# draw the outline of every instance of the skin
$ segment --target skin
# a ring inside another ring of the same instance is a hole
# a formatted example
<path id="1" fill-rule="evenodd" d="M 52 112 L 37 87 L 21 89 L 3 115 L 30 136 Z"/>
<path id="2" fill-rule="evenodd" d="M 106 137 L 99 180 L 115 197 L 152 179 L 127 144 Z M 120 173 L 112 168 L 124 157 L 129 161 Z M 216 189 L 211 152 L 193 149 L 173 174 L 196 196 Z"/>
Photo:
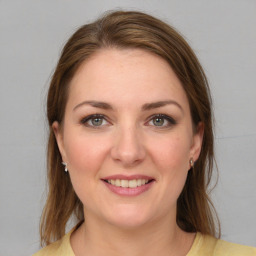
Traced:
<path id="1" fill-rule="evenodd" d="M 184 185 L 190 167 L 189 161 L 192 157 L 195 162 L 200 154 L 203 135 L 203 125 L 199 124 L 194 133 L 188 100 L 180 82 L 166 61 L 157 56 L 142 50 L 132 49 L 121 50 L 115 49 L 104 49 L 99 51 L 88 60 L 82 64 L 70 83 L 69 97 L 67 102 L 63 124 L 54 123 L 53 127 L 63 160 L 67 165 L 73 186 L 84 207 L 85 222 L 71 235 L 71 245 L 76 255 L 186 255 L 192 245 L 195 234 L 184 233 L 176 224 L 176 203 Z M 115 174 L 129 175 L 147 175 L 154 179 L 148 190 L 136 196 L 121 196 L 111 192 L 102 178 Z M 97 119 L 87 119 L 91 114 L 100 114 L 104 116 L 97 124 Z M 161 106 L 152 105 L 146 109 L 144 105 L 164 101 L 170 102 Z M 162 117 L 157 121 L 155 115 L 162 114 L 172 118 L 172 122 Z M 86 101 L 104 102 L 108 104 L 108 108 L 101 104 L 83 103 Z"/>

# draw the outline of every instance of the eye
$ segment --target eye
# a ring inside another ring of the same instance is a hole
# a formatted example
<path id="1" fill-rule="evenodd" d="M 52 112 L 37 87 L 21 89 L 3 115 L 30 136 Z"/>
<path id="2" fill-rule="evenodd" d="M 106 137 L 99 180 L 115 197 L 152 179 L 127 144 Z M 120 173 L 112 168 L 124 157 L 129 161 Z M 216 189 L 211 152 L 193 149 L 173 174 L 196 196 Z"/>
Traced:
<path id="1" fill-rule="evenodd" d="M 83 124 L 86 126 L 90 127 L 97 128 L 108 125 L 109 123 L 106 119 L 104 115 L 98 114 L 92 114 L 94 115 L 90 115 L 82 119 L 81 122 Z"/>
<path id="2" fill-rule="evenodd" d="M 176 124 L 176 122 L 172 117 L 162 114 L 159 114 L 151 116 L 149 121 L 147 123 L 148 125 L 158 127 L 169 127 Z"/>

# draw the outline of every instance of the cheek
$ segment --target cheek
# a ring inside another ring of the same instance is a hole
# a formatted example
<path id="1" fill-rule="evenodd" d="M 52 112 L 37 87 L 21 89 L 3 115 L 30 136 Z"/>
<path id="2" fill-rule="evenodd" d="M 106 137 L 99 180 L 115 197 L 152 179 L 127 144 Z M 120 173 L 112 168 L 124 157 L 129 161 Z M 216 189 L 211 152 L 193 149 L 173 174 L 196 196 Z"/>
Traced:
<path id="1" fill-rule="evenodd" d="M 165 170 L 166 169 L 171 171 L 171 170 L 175 171 L 176 170 L 186 170 L 187 172 L 186 167 L 188 166 L 188 162 L 190 145 L 188 140 L 181 136 L 174 136 L 169 138 L 165 138 L 158 143 L 151 151 L 152 153 L 152 157 L 156 163 L 162 167 L 161 169 Z"/>
<path id="2" fill-rule="evenodd" d="M 92 193 L 92 191 L 97 191 L 99 184 L 98 179 L 99 181 L 100 171 L 104 161 L 105 161 L 108 150 L 108 141 L 101 139 L 95 139 L 95 136 L 90 136 L 82 134 L 67 138 L 66 137 L 65 145 L 68 164 L 69 173 L 73 187 L 77 195 L 83 203 L 85 205 L 89 208 L 93 203 L 91 202 L 96 202 L 99 200 L 96 193 Z"/>
<path id="3" fill-rule="evenodd" d="M 170 207 L 170 205 L 176 204 L 177 199 L 179 196 L 184 186 L 187 176 L 189 167 L 188 162 L 189 157 L 190 141 L 184 133 L 182 136 L 171 136 L 160 142 L 159 141 L 158 147 L 155 147 L 153 158 L 154 162 L 157 167 L 159 171 L 159 175 L 160 183 L 163 184 L 164 196 L 167 203 L 166 207 Z"/>
<path id="4" fill-rule="evenodd" d="M 108 143 L 104 140 L 100 138 L 96 139 L 95 140 L 95 136 L 82 135 L 77 134 L 76 136 L 70 137 L 66 139 L 65 145 L 67 158 L 72 174 L 89 175 L 98 171 L 103 161 L 108 150 Z"/>

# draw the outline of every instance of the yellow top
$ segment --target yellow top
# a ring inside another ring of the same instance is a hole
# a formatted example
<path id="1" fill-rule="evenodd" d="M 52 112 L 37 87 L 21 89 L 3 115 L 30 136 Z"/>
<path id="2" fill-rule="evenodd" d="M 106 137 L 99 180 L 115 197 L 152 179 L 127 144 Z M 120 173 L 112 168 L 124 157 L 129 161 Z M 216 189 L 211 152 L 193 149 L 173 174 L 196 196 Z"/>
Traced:
<path id="1" fill-rule="evenodd" d="M 205 235 L 200 234 L 202 233 L 197 233 L 196 237 L 192 246 L 190 250 L 186 256 L 256 256 L 256 248 L 236 244 L 217 239 L 211 236 Z M 70 240 L 70 236 L 73 230 L 72 230 L 61 239 L 40 250 L 32 256 L 75 256 L 75 255 L 71 247 Z"/>

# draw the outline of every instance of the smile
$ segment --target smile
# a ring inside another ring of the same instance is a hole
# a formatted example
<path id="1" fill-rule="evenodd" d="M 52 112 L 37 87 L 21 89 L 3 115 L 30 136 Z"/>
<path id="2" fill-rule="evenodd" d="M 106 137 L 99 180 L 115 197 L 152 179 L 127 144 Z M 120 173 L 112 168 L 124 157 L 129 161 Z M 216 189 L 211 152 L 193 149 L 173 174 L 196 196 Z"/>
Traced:
<path id="1" fill-rule="evenodd" d="M 142 186 L 149 183 L 150 181 L 151 180 L 143 179 L 135 179 L 131 180 L 119 179 L 110 179 L 108 180 L 104 180 L 107 182 L 112 185 L 117 187 L 128 188 L 134 188 Z"/>
<path id="2" fill-rule="evenodd" d="M 102 180 L 108 189 L 112 192 L 120 196 L 137 196 L 147 191 L 152 187 L 156 180 L 152 177 L 143 175 L 134 175 L 130 176 L 122 175 L 111 175 L 113 176 L 104 177 Z"/>

